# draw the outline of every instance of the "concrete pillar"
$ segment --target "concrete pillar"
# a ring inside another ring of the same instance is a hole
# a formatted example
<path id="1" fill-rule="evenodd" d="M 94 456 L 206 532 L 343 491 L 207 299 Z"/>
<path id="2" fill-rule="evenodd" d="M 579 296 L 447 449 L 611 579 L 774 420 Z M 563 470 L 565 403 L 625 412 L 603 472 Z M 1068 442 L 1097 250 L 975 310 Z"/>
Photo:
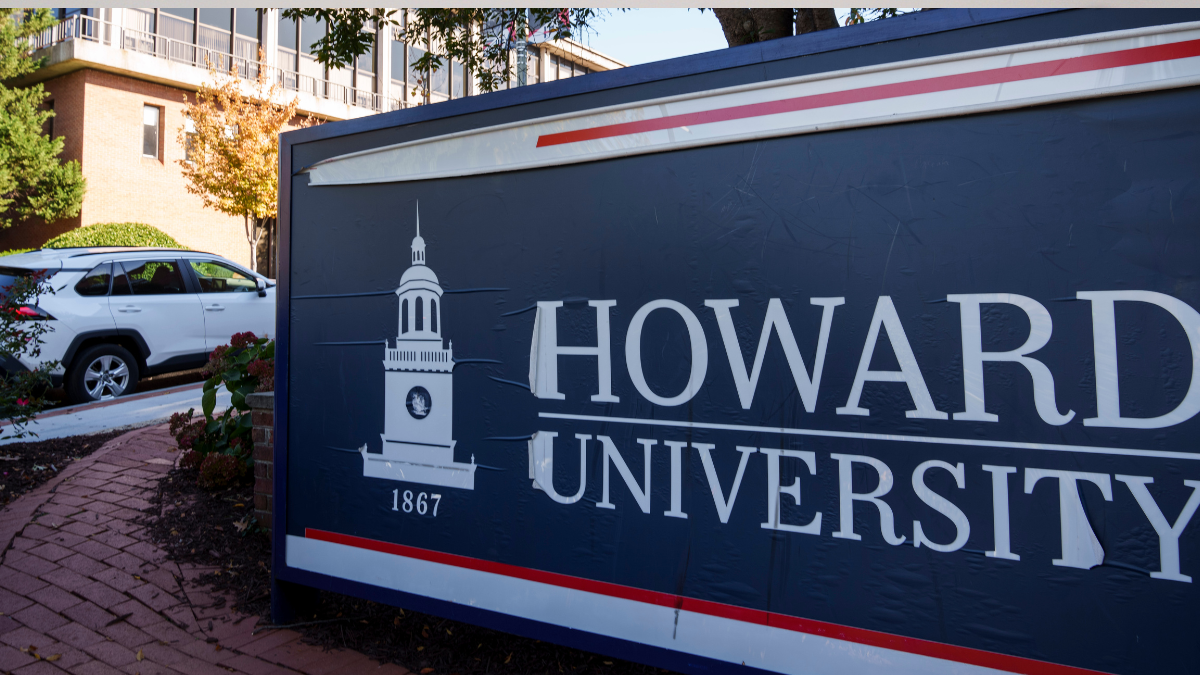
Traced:
<path id="1" fill-rule="evenodd" d="M 378 28 L 376 32 L 376 69 L 375 92 L 381 97 L 381 111 L 386 112 L 390 110 L 389 102 L 394 96 L 390 93 L 391 71 L 391 55 L 393 26 L 389 25 Z"/>
<path id="2" fill-rule="evenodd" d="M 261 46 L 263 50 L 266 65 L 274 68 L 278 68 L 278 47 L 280 10 L 276 8 L 270 8 L 261 12 L 260 17 L 261 24 L 260 28 L 261 40 Z"/>

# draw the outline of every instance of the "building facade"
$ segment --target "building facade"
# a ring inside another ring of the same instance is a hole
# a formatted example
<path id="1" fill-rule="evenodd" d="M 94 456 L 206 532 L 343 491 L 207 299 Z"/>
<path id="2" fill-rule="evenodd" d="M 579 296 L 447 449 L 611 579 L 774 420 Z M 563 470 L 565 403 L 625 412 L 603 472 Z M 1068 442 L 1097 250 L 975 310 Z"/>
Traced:
<path id="1" fill-rule="evenodd" d="M 208 63 L 224 70 L 236 65 L 239 75 L 253 78 L 263 69 L 298 101 L 298 115 L 323 120 L 342 120 L 480 94 L 472 76 L 460 63 L 450 63 L 432 74 L 418 72 L 411 65 L 426 52 L 428 42 L 403 43 L 394 27 L 377 30 L 372 51 L 347 68 L 327 69 L 313 56 L 313 44 L 325 34 L 323 22 L 307 19 L 299 22 L 282 18 L 280 9 L 226 8 L 87 8 L 55 10 L 61 22 L 35 39 L 35 57 L 46 59 L 43 67 L 18 84 L 42 83 L 50 95 L 46 104 L 55 111 L 48 132 L 64 140 L 63 160 L 79 160 L 88 185 L 80 215 L 52 223 L 27 222 L 0 232 L 0 250 L 35 247 L 72 228 L 103 222 L 142 222 L 158 227 L 189 248 L 217 253 L 248 266 L 251 255 L 243 221 L 203 207 L 200 197 L 188 193 L 179 163 L 187 158 L 178 133 L 188 125 L 183 110 L 209 76 Z M 619 62 L 572 41 L 553 41 L 529 46 L 527 84 L 551 81 L 624 66 Z"/>

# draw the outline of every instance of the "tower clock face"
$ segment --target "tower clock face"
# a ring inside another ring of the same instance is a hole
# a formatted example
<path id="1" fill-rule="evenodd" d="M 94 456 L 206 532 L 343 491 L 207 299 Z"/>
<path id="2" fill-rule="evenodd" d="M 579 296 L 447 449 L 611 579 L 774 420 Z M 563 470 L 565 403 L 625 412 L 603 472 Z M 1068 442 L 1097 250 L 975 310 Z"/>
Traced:
<path id="1" fill-rule="evenodd" d="M 423 419 L 428 416 L 431 410 L 431 398 L 429 392 L 423 387 L 418 386 L 412 388 L 408 393 L 406 399 L 406 407 L 411 416 L 417 419 Z"/>

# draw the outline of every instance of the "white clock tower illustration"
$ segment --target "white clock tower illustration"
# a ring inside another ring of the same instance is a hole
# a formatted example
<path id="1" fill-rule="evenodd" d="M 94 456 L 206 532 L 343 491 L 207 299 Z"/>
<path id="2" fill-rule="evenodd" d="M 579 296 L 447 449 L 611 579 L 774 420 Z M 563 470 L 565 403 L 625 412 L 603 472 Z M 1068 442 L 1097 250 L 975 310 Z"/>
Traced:
<path id="1" fill-rule="evenodd" d="M 455 462 L 453 432 L 453 347 L 443 348 L 440 311 L 443 291 L 434 272 L 426 265 L 425 242 L 419 234 L 419 209 L 417 215 L 417 234 L 413 240 L 411 265 L 404 273 L 396 291 L 399 307 L 398 333 L 394 348 L 385 343 L 383 366 L 385 371 L 385 424 L 382 454 L 367 454 L 365 445 L 360 451 L 364 459 L 364 476 L 473 490 L 476 466 L 473 455 L 470 463 Z"/>

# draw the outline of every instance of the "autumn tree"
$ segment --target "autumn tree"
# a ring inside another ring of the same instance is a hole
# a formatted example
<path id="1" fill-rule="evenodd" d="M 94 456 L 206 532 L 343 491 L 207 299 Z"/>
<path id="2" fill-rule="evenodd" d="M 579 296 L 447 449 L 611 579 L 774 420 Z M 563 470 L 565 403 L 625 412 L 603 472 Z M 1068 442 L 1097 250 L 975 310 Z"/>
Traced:
<path id="1" fill-rule="evenodd" d="M 209 63 L 210 81 L 200 87 L 194 103 L 189 103 L 185 95 L 185 113 L 193 128 L 181 127 L 178 132 L 178 140 L 185 150 L 185 159 L 179 161 L 189 192 L 200 196 L 205 206 L 229 215 L 243 217 L 247 242 L 250 248 L 252 270 L 259 271 L 259 243 L 264 236 L 272 237 L 276 227 L 278 178 L 278 137 L 283 128 L 295 115 L 298 101 L 294 96 L 288 101 L 280 84 L 270 79 L 266 68 L 260 68 L 257 78 L 250 80 L 239 78 L 236 66 L 229 72 L 222 72 Z M 264 261 L 267 274 L 273 273 L 271 255 Z"/>
<path id="2" fill-rule="evenodd" d="M 55 113 L 42 107 L 48 95 L 41 84 L 23 87 L 0 84 L 0 229 L 32 219 L 49 222 L 79 214 L 85 189 L 85 181 L 78 161 L 62 162 L 59 156 L 63 149 L 63 140 L 49 138 L 43 127 Z M 30 56 L 31 38 L 55 23 L 48 9 L 22 10 L 0 8 L 0 82 L 6 83 L 37 70 L 43 64 Z"/>

